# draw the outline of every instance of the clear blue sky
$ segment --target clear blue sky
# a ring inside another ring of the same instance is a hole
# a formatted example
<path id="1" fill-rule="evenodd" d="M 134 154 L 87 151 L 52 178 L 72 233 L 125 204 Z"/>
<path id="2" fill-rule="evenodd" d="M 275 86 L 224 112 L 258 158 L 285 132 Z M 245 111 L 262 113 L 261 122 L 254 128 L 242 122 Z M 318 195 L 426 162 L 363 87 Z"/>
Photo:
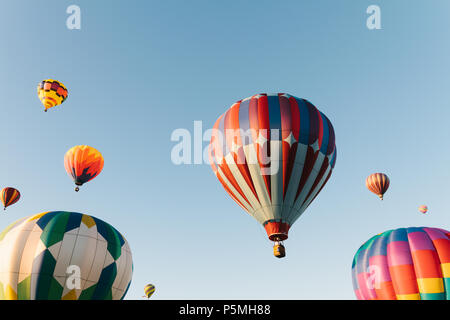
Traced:
<path id="1" fill-rule="evenodd" d="M 0 58 L 1 134 L 0 186 L 16 186 L 22 193 L 21 201 L 7 210 L 0 220 L 0 230 L 21 217 L 49 210 L 66 210 L 91 214 L 112 224 L 129 240 L 134 260 L 134 277 L 126 299 L 141 299 L 144 284 L 153 283 L 158 287 L 153 299 L 354 299 L 350 270 L 353 255 L 362 243 L 375 234 L 391 228 L 422 225 L 449 228 L 449 187 L 450 45 L 448 38 L 450 5 L 448 1 L 325 0 L 315 1 L 210 1 L 55 1 L 10 1 L 3 3 L 0 13 Z M 193 121 L 201 120 L 206 130 L 235 101 L 262 92 L 284 92 L 309 100 L 328 116 L 335 128 L 338 154 L 334 173 L 321 193 L 292 228 L 286 244 L 287 258 L 279 260 L 272 257 L 272 248 L 263 228 L 228 197 L 208 165 L 173 165 L 169 154 L 176 143 L 169 139 L 174 129 L 183 128 L 193 131 Z M 76 194 L 63 166 L 63 155 L 71 146 L 87 143 L 101 151 L 105 159 L 103 172 Z M 63 105 L 44 113 L 36 93 L 36 83 L 45 78 L 59 79 L 68 87 L 69 97 Z M 391 186 L 383 202 L 364 188 L 366 175 L 379 170 L 391 177 Z M 368 30 L 366 9 L 371 3 L 381 6 L 382 30 Z M 81 30 L 68 30 L 66 9 L 71 3 L 81 7 Z M 421 203 L 429 206 L 429 214 L 425 217 L 416 210 Z"/>

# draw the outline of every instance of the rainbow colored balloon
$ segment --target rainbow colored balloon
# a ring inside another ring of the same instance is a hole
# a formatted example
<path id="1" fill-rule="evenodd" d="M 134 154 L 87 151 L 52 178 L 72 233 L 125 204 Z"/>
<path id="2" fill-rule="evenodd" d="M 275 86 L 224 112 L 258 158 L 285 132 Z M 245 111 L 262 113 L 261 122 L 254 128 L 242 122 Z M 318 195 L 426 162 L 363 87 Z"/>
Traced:
<path id="1" fill-rule="evenodd" d="M 429 208 L 425 205 L 423 205 L 419 207 L 419 211 L 424 214 L 427 213 L 428 209 Z"/>
<path id="2" fill-rule="evenodd" d="M 450 300 L 450 232 L 442 229 L 425 227 L 410 227 L 392 230 L 376 235 L 362 245 L 357 252 L 353 260 L 352 269 L 353 286 L 357 299 L 362 300 Z"/>

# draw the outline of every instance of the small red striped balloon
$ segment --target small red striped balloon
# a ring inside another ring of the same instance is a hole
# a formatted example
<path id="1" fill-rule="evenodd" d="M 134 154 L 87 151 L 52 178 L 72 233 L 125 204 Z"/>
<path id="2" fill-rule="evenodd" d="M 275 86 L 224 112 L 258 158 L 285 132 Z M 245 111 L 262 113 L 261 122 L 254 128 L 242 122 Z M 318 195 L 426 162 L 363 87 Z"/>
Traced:
<path id="1" fill-rule="evenodd" d="M 379 196 L 381 200 L 383 200 L 383 196 L 386 191 L 388 190 L 390 183 L 390 181 L 387 175 L 383 173 L 374 173 L 367 177 L 366 182 L 366 187 L 372 192 Z"/>
<path id="2" fill-rule="evenodd" d="M 20 193 L 17 189 L 10 187 L 6 187 L 1 190 L 0 194 L 0 198 L 3 204 L 4 208 L 4 210 L 9 206 L 17 202 L 20 198 Z"/>

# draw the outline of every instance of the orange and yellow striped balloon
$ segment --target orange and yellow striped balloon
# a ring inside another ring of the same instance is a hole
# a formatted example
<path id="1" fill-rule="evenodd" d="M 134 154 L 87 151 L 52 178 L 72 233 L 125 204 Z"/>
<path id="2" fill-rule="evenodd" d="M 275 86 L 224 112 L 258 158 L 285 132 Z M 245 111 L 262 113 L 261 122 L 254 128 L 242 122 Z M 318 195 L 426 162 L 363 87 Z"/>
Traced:
<path id="1" fill-rule="evenodd" d="M 56 80 L 51 79 L 47 79 L 40 82 L 37 87 L 38 96 L 45 108 L 45 111 L 57 105 L 59 105 L 65 101 L 68 95 L 67 88 L 60 82 Z"/>
<path id="2" fill-rule="evenodd" d="M 390 183 L 390 181 L 387 175 L 383 173 L 375 173 L 366 178 L 366 187 L 372 192 L 378 195 L 379 196 L 381 200 L 383 200 L 383 196 L 389 187 Z"/>
<path id="3" fill-rule="evenodd" d="M 20 193 L 17 189 L 10 187 L 4 187 L 0 192 L 0 198 L 3 204 L 4 208 L 4 210 L 9 206 L 17 202 L 20 198 Z"/>
<path id="4" fill-rule="evenodd" d="M 73 147 L 66 152 L 64 159 L 64 164 L 66 171 L 73 179 L 76 185 L 75 191 L 79 191 L 79 186 L 80 186 L 96 177 L 102 170 L 104 165 L 104 161 L 103 157 L 99 151 L 92 147 L 85 145 L 80 145 Z"/>
<path id="5" fill-rule="evenodd" d="M 149 284 L 144 287 L 145 296 L 148 298 L 150 298 L 155 291 L 155 286 L 153 284 Z"/>

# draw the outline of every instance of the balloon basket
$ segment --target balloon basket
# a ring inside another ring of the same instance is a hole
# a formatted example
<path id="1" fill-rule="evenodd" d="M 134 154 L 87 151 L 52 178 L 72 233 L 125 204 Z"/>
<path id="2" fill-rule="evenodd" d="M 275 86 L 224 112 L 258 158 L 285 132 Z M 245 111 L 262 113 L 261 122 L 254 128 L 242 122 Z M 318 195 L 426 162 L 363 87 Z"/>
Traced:
<path id="1" fill-rule="evenodd" d="M 278 258 L 282 258 L 286 256 L 286 251 L 284 245 L 280 243 L 276 243 L 273 248 L 273 252 L 274 256 Z"/>

